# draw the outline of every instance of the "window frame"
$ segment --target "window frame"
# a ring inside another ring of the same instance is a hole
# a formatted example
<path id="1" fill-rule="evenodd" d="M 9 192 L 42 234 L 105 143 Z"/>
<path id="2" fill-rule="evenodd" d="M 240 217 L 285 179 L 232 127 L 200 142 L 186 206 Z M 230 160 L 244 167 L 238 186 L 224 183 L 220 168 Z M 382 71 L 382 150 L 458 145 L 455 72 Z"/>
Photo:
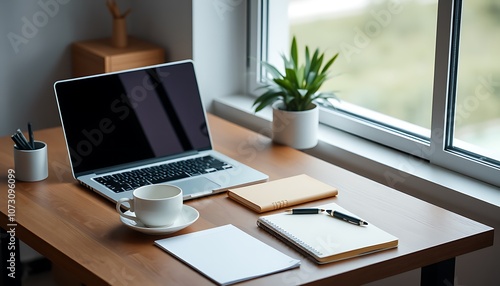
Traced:
<path id="1" fill-rule="evenodd" d="M 455 114 L 456 86 L 457 76 L 461 20 L 462 4 L 462 0 L 438 0 L 438 25 L 436 45 L 436 57 L 433 102 L 432 119 L 431 129 L 432 127 L 431 145 L 432 155 L 429 161 L 432 163 L 497 186 L 500 186 L 500 166 L 491 163 L 471 155 L 466 151 L 460 151 L 459 148 L 453 148 L 452 145 Z"/>
<path id="2" fill-rule="evenodd" d="M 325 108 L 320 108 L 320 122 L 332 127 L 398 150 L 427 161 L 435 165 L 449 169 L 494 185 L 500 186 L 499 166 L 476 158 L 454 148 L 450 148 L 451 138 L 453 134 L 454 105 L 458 58 L 458 48 L 460 33 L 461 0 L 438 0 L 436 41 L 430 138 L 425 138 L 414 133 L 408 133 L 403 129 L 393 128 L 382 123 L 371 120 L 341 109 L 334 110 Z M 274 28 L 268 24 L 267 17 L 282 18 L 286 0 L 260 0 L 256 1 L 248 1 L 249 21 L 249 41 L 248 45 L 249 59 L 248 65 L 247 92 L 256 96 L 256 90 L 260 85 L 260 80 L 262 72 L 260 61 L 270 57 L 266 47 L 267 36 L 284 34 L 284 24 Z M 288 47 L 280 47 L 280 51 L 286 51 Z M 278 47 L 271 47 L 275 52 Z"/>

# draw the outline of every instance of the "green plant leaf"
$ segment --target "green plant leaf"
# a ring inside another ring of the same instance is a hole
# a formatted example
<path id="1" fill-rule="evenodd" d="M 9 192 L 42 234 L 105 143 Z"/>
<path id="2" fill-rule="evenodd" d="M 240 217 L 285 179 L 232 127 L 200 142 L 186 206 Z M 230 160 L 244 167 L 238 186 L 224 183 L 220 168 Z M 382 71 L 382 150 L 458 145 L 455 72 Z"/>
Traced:
<path id="1" fill-rule="evenodd" d="M 293 64 L 292 60 L 287 58 L 286 55 L 282 54 L 281 53 L 281 57 L 283 61 L 284 67 L 285 68 L 293 68 Z"/>
<path id="2" fill-rule="evenodd" d="M 316 49 L 311 60 L 311 66 L 310 70 L 314 70 L 318 69 L 316 67 L 318 63 L 318 61 L 319 49 Z"/>
<path id="3" fill-rule="evenodd" d="M 300 81 L 298 80 L 297 73 L 294 69 L 287 68 L 285 71 L 285 77 L 290 84 L 294 89 L 299 89 L 300 87 Z"/>
<path id="4" fill-rule="evenodd" d="M 256 112 L 271 104 L 277 100 L 282 100 L 285 105 L 286 110 L 290 110 L 299 111 L 307 109 L 314 100 L 326 100 L 334 97 L 333 93 L 318 92 L 320 88 L 328 78 L 329 70 L 339 55 L 338 53 L 328 60 L 323 67 L 323 63 L 326 59 L 325 55 L 317 47 L 312 55 L 308 46 L 305 46 L 305 56 L 304 58 L 305 64 L 300 65 L 296 38 L 294 35 L 290 49 L 290 58 L 283 54 L 281 56 L 284 66 L 284 72 L 280 72 L 276 67 L 263 61 L 263 65 L 273 78 L 271 83 L 263 87 L 267 91 L 254 101 L 254 106 Z"/>
<path id="5" fill-rule="evenodd" d="M 290 57 L 291 55 L 291 59 L 293 62 L 294 68 L 298 67 L 298 55 L 297 44 L 295 36 L 294 35 L 292 42 L 291 48 L 291 52 Z"/>
<path id="6" fill-rule="evenodd" d="M 253 106 L 256 106 L 255 111 L 256 112 L 257 112 L 276 101 L 283 97 L 283 93 L 280 91 L 269 90 L 260 96 L 254 101 Z"/>
<path id="7" fill-rule="evenodd" d="M 306 61 L 305 65 L 304 74 L 307 74 L 309 72 L 311 63 L 311 59 L 308 46 L 306 46 L 305 49 L 305 63 Z"/>
<path id="8" fill-rule="evenodd" d="M 278 69 L 272 65 L 266 62 L 262 62 L 262 64 L 266 69 L 272 76 L 274 78 L 282 78 L 284 77 Z"/>
<path id="9" fill-rule="evenodd" d="M 278 85 L 284 89 L 284 90 L 292 92 L 296 89 L 290 82 L 288 79 L 274 79 L 273 81 Z"/>
<path id="10" fill-rule="evenodd" d="M 314 67 L 314 70 L 318 75 L 323 61 L 324 55 L 325 54 L 321 54 L 317 59 L 317 60 Z"/>
<path id="11" fill-rule="evenodd" d="M 296 75 L 297 85 L 299 89 L 302 89 L 306 87 L 306 83 L 304 78 L 305 76 L 305 68 L 304 66 L 300 66 L 296 71 Z"/>
<path id="12" fill-rule="evenodd" d="M 329 68 L 330 68 L 330 67 L 334 62 L 337 58 L 339 54 L 340 53 L 338 53 L 334 55 L 325 65 L 321 72 L 323 75 L 323 73 L 327 73 Z"/>

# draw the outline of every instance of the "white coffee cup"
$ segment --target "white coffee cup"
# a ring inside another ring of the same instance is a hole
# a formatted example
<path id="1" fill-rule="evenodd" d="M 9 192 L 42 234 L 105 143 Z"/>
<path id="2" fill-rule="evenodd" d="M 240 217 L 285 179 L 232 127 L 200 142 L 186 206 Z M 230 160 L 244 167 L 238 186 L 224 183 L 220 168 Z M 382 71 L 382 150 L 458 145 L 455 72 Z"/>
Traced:
<path id="1" fill-rule="evenodd" d="M 163 184 L 159 184 L 155 185 L 149 185 L 140 187 L 133 191 L 133 198 L 124 198 L 117 200 L 116 209 L 121 216 L 134 221 L 142 223 L 148 227 L 168 227 L 174 223 L 181 213 L 183 205 L 183 200 L 182 189 L 176 186 Z M 128 203 L 130 207 L 128 211 L 135 213 L 135 217 L 124 212 L 120 209 L 123 203 Z"/>

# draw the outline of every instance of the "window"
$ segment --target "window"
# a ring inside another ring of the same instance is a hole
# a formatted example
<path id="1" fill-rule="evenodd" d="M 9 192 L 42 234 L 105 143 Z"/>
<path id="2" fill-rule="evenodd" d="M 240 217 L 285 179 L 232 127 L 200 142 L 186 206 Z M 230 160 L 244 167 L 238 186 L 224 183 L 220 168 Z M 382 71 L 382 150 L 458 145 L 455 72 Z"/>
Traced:
<path id="1" fill-rule="evenodd" d="M 500 53 L 500 4 L 493 0 L 438 1 L 434 0 L 264 0 L 249 2 L 251 23 L 250 56 L 280 65 L 280 53 L 287 53 L 292 36 L 296 36 L 301 51 L 305 45 L 319 48 L 331 54 L 341 52 L 332 70 L 333 78 L 324 85 L 323 89 L 336 92 L 341 102 L 333 102 L 336 109 L 322 108 L 319 118 L 323 123 L 386 145 L 473 177 L 500 186 L 500 69 L 496 63 Z M 261 80 L 263 73 L 256 60 L 250 64 L 251 71 L 250 92 L 254 93 Z"/>
<path id="2" fill-rule="evenodd" d="M 496 59 L 500 59 L 500 3 L 496 1 L 476 1 L 468 0 L 463 3 L 460 31 L 456 31 L 459 35 L 458 50 L 458 70 L 456 84 L 454 115 L 454 125 L 449 135 L 452 139 L 447 148 L 454 149 L 459 149 L 466 153 L 473 153 L 488 160 L 500 161 L 500 70 Z"/>

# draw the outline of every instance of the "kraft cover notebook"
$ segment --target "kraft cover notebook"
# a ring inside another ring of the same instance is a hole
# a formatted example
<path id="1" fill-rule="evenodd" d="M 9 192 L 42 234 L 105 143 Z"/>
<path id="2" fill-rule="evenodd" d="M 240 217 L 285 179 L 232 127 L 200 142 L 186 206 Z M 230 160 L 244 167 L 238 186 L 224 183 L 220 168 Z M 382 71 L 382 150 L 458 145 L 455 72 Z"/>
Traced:
<path id="1" fill-rule="evenodd" d="M 261 217 L 257 221 L 257 225 L 310 257 L 318 264 L 322 264 L 354 257 L 392 248 L 397 247 L 398 243 L 398 238 L 378 228 L 369 222 L 367 226 L 360 226 L 348 223 L 342 220 L 324 214 L 292 215 L 285 212 Z M 322 209 L 332 209 L 353 216 L 357 216 L 333 203 L 316 207 Z"/>
<path id="2" fill-rule="evenodd" d="M 228 196 L 242 204 L 259 213 L 278 209 L 325 198 L 336 196 L 338 192 L 337 188 L 331 186 L 304 174 L 295 176 L 254 185 L 231 189 L 228 192 Z"/>

